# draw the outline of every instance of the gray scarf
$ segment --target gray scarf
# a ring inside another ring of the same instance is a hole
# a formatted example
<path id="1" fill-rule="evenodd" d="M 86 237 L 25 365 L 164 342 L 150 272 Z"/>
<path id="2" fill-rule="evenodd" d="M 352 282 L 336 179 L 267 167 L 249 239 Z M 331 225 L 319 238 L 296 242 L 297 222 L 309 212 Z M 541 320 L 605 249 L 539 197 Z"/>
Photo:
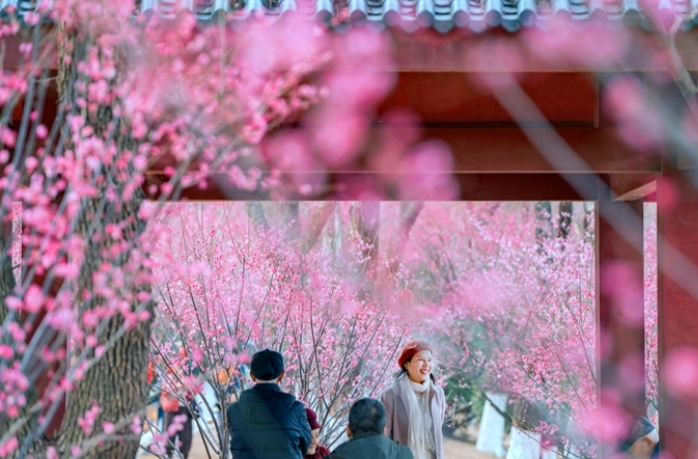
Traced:
<path id="1" fill-rule="evenodd" d="M 408 446 L 412 451 L 414 455 L 414 459 L 431 459 L 435 456 L 436 450 L 434 438 L 434 426 L 431 411 L 430 395 L 431 383 L 430 379 L 421 384 L 412 382 L 406 374 L 399 381 L 402 392 L 405 396 L 408 405 L 407 408 L 409 421 L 408 438 Z"/>

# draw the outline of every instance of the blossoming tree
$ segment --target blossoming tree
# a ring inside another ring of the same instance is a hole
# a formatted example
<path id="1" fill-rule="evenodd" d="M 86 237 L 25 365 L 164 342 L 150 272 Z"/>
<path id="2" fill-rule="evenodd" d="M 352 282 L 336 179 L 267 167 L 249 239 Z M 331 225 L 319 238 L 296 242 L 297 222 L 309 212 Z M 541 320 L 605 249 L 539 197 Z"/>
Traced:
<path id="1" fill-rule="evenodd" d="M 460 206 L 445 204 L 436 209 L 430 206 L 423 217 L 429 222 L 415 227 L 410 242 L 411 262 L 420 268 L 411 268 L 414 283 L 424 286 L 421 294 L 437 316 L 438 323 L 450 324 L 440 335 L 446 353 L 444 358 L 447 374 L 481 390 L 509 394 L 510 402 L 503 411 L 519 428 L 545 434 L 575 448 L 577 454 L 593 457 L 594 449 L 596 392 L 596 327 L 593 242 L 585 231 L 584 218 L 571 219 L 569 214 L 563 211 L 561 220 L 550 227 L 559 233 L 540 239 L 540 220 L 534 204 L 471 204 L 465 212 Z"/>
<path id="2" fill-rule="evenodd" d="M 187 186 L 204 190 L 216 182 L 225 183 L 233 198 L 243 192 L 275 197 L 315 197 L 327 181 L 328 169 L 360 170 L 367 163 L 378 172 L 369 180 L 349 183 L 349 198 L 380 198 L 386 183 L 394 198 L 418 200 L 453 198 L 455 184 L 445 176 L 401 174 L 451 166 L 449 153 L 435 142 L 410 150 L 414 132 L 372 140 L 381 154 L 361 156 L 368 149 L 372 108 L 393 84 L 385 37 L 357 27 L 347 34 L 328 34 L 310 22 L 296 22 L 291 14 L 273 22 L 249 17 L 245 28 L 222 19 L 204 28 L 187 12 L 168 19 L 133 14 L 135 2 L 55 0 L 0 25 L 6 57 L 0 82 L 0 161 L 3 165 L 0 249 L 0 375 L 0 456 L 40 456 L 129 457 L 135 452 L 146 391 L 146 367 L 156 302 L 152 286 L 162 281 L 183 295 L 191 287 L 188 305 L 209 308 L 206 272 L 199 264 L 164 274 L 152 258 L 167 230 L 144 231 L 161 209 L 143 202 L 176 199 Z M 348 307 L 364 312 L 362 326 L 382 331 L 381 314 L 362 303 L 385 290 L 432 313 L 436 304 L 445 304 L 455 316 L 488 286 L 501 290 L 502 298 L 481 297 L 498 307 L 484 314 L 483 337 L 508 331 L 537 338 L 518 353 L 540 354 L 540 343 L 559 343 L 561 352 L 575 342 L 574 370 L 544 359 L 556 375 L 496 346 L 471 355 L 482 360 L 490 378 L 499 372 L 488 351 L 518 369 L 498 384 L 512 386 L 525 376 L 536 383 L 528 388 L 545 404 L 544 391 L 575 387 L 580 394 L 563 399 L 564 409 L 586 403 L 593 372 L 572 379 L 561 374 L 589 367 L 583 339 L 589 328 L 587 271 L 575 268 L 570 260 L 589 261 L 588 245 L 581 233 L 543 243 L 519 239 L 515 250 L 497 243 L 511 241 L 489 225 L 468 227 L 478 238 L 476 252 L 438 231 L 422 248 L 433 260 L 427 266 L 401 264 L 404 232 L 384 242 L 386 256 L 375 257 L 376 205 L 364 202 L 345 218 L 357 225 L 361 269 L 373 280 L 368 285 L 345 285 L 331 294 L 346 294 Z M 495 40 L 467 55 L 472 64 L 495 57 L 504 70 L 520 56 L 520 48 L 531 49 L 539 60 L 557 59 L 571 65 L 590 66 L 632 61 L 638 48 L 668 65 L 687 105 L 675 109 L 648 98 L 635 78 L 622 77 L 604 84 L 622 137 L 641 152 L 665 143 L 689 148 L 694 138 L 695 85 L 674 46 L 681 27 L 694 19 L 691 11 L 666 28 L 658 5 L 647 18 L 660 39 L 650 46 L 630 34 L 592 25 L 578 35 L 563 18 L 547 31 L 534 30 L 510 49 Z M 276 263 L 290 282 L 277 294 L 302 299 L 293 312 L 306 318 L 293 331 L 321 324 L 308 318 L 314 303 L 337 304 L 337 297 L 317 298 L 297 269 L 300 263 L 327 263 L 312 238 L 299 246 L 308 248 L 284 260 L 256 259 L 257 287 L 238 289 L 238 306 L 260 304 L 258 286 L 270 281 Z M 306 370 L 333 354 L 311 355 L 306 336 L 279 337 L 253 327 L 242 312 L 220 353 L 239 348 L 244 329 L 260 344 L 287 345 L 304 356 Z M 248 241 L 274 243 L 283 251 L 287 236 L 264 226 L 269 220 L 254 204 L 239 221 L 251 221 L 257 234 Z M 496 207 L 481 206 L 476 212 L 492 215 L 513 233 L 536 234 L 531 215 L 520 221 Z M 299 393 L 311 397 L 311 387 L 327 400 L 340 393 L 322 386 L 320 374 L 304 381 L 298 368 Z M 506 309 L 523 301 L 535 305 L 550 302 L 554 311 Z M 320 228 L 331 211 L 315 208 L 309 228 Z M 404 206 L 397 220 L 413 223 L 418 206 Z M 515 87 L 515 77 L 483 81 L 500 89 Z M 464 359 L 466 336 L 455 332 L 454 350 Z M 543 325 L 559 320 L 565 333 L 549 336 Z M 457 266 L 444 241 L 473 264 Z M 198 356 L 196 345 L 190 355 L 199 365 L 213 364 Z M 282 308 L 267 319 L 276 325 L 284 317 Z M 191 324 L 183 340 L 205 329 Z M 343 390 L 354 387 L 338 369 Z M 214 315 L 211 327 L 231 326 Z M 306 129 L 275 131 L 286 123 Z M 304 224 L 296 217 L 284 220 L 291 226 Z M 168 323 L 158 333 L 175 333 Z M 229 254 L 245 261 L 244 250 Z M 444 221 L 464 223 L 453 215 Z M 423 280 L 440 281 L 438 289 Z M 516 252 L 528 254 L 527 265 Z M 518 118 L 514 104 L 506 107 Z M 492 256 L 503 261 L 490 266 Z"/>
<path id="3" fill-rule="evenodd" d="M 224 412 L 229 404 L 250 382 L 240 365 L 248 362 L 253 352 L 267 347 L 278 350 L 286 356 L 285 386 L 319 414 L 325 442 L 332 445 L 341 437 L 350 404 L 362 396 L 376 396 L 390 379 L 395 358 L 410 328 L 383 300 L 393 294 L 379 287 L 368 273 L 370 261 L 364 254 L 367 250 L 375 254 L 378 242 L 365 240 L 358 227 L 349 224 L 359 203 L 318 204 L 302 203 L 289 219 L 288 208 L 297 204 L 171 204 L 162 215 L 160 223 L 166 228 L 156 253 L 159 303 L 154 335 L 154 360 L 161 380 L 185 379 L 184 386 L 195 397 L 204 382 L 212 388 L 219 406 L 204 402 L 201 408 L 211 413 L 215 424 L 211 434 L 201 436 L 215 456 L 227 457 L 229 440 L 226 418 L 213 415 L 214 409 Z M 178 349 L 183 349 L 201 376 L 194 378 L 184 372 Z M 166 435 L 156 435 L 156 442 L 166 442 Z M 264 223 L 254 223 L 262 217 Z"/>
<path id="4" fill-rule="evenodd" d="M 0 241 L 2 273 L 0 315 L 0 368 L 3 382 L 0 403 L 0 457 L 130 457 L 136 453 L 147 387 L 146 372 L 154 309 L 152 253 L 158 234 L 143 231 L 159 207 L 143 205 L 146 200 L 160 202 L 177 197 L 185 187 L 205 188 L 220 177 L 235 190 L 286 193 L 306 192 L 304 180 L 282 171 L 314 156 L 267 154 L 258 147 L 265 133 L 320 101 L 324 88 L 335 89 L 338 82 L 314 72 L 321 69 L 346 70 L 361 62 L 368 76 L 355 86 L 357 93 L 340 98 L 328 92 L 331 109 L 318 107 L 305 141 L 309 147 L 332 141 L 332 124 L 346 116 L 360 121 L 391 84 L 391 79 L 372 71 L 373 65 L 385 66 L 387 46 L 381 36 L 361 29 L 337 38 L 289 17 L 279 21 L 253 20 L 243 29 L 229 27 L 224 21 L 201 29 L 192 15 L 183 14 L 169 20 L 133 15 L 133 2 L 59 1 L 22 16 L 2 25 L 2 34 L 12 44 L 18 42 L 19 60 L 8 65 L 0 86 L 3 107 L 0 161 L 4 164 L 0 216 L 5 230 Z M 353 131 L 355 149 L 331 160 L 334 165 L 351 165 L 361 144 L 362 132 Z M 330 159 L 321 155 L 314 160 L 317 171 Z"/>

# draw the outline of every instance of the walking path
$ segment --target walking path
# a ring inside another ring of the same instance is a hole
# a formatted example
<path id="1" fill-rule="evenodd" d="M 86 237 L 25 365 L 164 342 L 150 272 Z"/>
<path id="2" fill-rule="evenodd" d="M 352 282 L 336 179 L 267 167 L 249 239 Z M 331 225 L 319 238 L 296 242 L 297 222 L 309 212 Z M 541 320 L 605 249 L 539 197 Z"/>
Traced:
<path id="1" fill-rule="evenodd" d="M 446 438 L 444 444 L 446 455 L 446 459 L 494 459 L 494 456 L 492 456 L 478 452 L 473 444 Z M 195 433 L 195 438 L 189 459 L 209 459 L 199 435 Z M 148 454 L 139 455 L 139 459 L 146 459 L 155 458 L 156 456 Z M 217 457 L 210 459 L 218 459 Z"/>
<path id="2" fill-rule="evenodd" d="M 444 438 L 444 447 L 446 455 L 446 459 L 497 459 L 493 456 L 476 451 L 474 444 L 450 438 Z M 214 455 L 209 456 L 207 452 L 197 428 L 195 426 L 194 431 L 194 439 L 189 459 L 219 459 L 219 457 Z M 155 405 L 149 405 L 147 413 L 148 419 L 152 422 L 157 422 L 157 410 Z M 136 459 L 149 459 L 156 458 L 157 456 L 140 451 Z M 200 421 L 208 422 L 209 427 L 214 425 L 209 413 L 205 412 Z M 151 442 L 151 434 L 146 432 L 141 439 L 142 444 L 146 445 Z M 211 396 L 206 389 L 203 396 Z M 469 434 L 472 440 L 473 435 Z"/>

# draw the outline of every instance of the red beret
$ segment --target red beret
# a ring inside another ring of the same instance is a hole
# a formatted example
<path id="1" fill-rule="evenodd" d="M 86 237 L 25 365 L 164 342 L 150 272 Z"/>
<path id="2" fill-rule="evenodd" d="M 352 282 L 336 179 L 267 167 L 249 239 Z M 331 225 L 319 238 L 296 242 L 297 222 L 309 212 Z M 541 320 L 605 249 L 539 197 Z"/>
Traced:
<path id="1" fill-rule="evenodd" d="M 308 422 L 310 426 L 311 430 L 319 429 L 323 427 L 321 425 L 318 421 L 317 418 L 317 414 L 310 408 L 305 407 L 307 408 L 305 409 Z"/>
<path id="2" fill-rule="evenodd" d="M 423 341 L 415 340 L 407 343 L 401 352 L 398 358 L 397 363 L 401 369 L 407 360 L 408 360 L 416 354 L 421 351 L 425 351 L 425 350 L 433 352 L 432 347 L 427 343 Z"/>

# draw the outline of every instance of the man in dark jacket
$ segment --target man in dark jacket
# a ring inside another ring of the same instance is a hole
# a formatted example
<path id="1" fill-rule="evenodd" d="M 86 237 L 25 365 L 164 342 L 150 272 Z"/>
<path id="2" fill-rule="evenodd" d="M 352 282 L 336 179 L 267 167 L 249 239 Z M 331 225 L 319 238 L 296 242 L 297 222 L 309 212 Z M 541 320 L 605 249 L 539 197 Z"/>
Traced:
<path id="1" fill-rule="evenodd" d="M 349 415 L 349 424 L 347 428 L 347 436 L 351 439 L 347 442 L 342 444 L 327 459 L 413 459 L 413 455 L 410 449 L 393 441 L 383 433 L 386 423 L 386 412 L 382 402 L 372 398 L 365 398 L 359 400 L 352 405 Z"/>
<path id="2" fill-rule="evenodd" d="M 643 416 L 636 416 L 627 420 L 625 428 L 626 434 L 619 447 L 619 452 L 622 453 L 624 458 L 635 459 L 653 459 L 659 457 L 659 435 L 656 428 L 648 418 Z"/>
<path id="3" fill-rule="evenodd" d="M 227 411 L 228 426 L 230 433 L 230 448 L 234 459 L 301 459 L 308 449 L 311 442 L 311 430 L 307 420 L 305 406 L 292 395 L 282 392 L 279 385 L 284 375 L 284 364 L 282 355 L 268 348 L 253 355 L 250 365 L 250 373 L 255 384 L 252 388 L 242 392 L 238 401 L 230 405 Z"/>

